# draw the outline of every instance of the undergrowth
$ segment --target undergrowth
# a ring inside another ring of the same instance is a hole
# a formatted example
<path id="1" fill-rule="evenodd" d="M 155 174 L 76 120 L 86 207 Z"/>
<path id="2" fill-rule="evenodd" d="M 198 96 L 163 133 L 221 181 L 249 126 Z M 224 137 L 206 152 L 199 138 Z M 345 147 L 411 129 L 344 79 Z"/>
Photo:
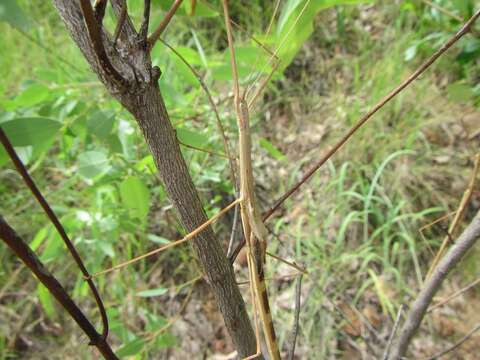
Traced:
<path id="1" fill-rule="evenodd" d="M 380 333 L 390 327 L 400 304 L 410 299 L 423 280 L 431 258 L 428 248 L 436 248 L 444 235 L 438 227 L 429 228 L 423 241 L 418 228 L 455 209 L 466 185 L 478 139 L 467 140 L 456 129 L 463 112 L 475 112 L 478 104 L 478 61 L 472 58 L 480 46 L 468 37 L 430 71 L 386 107 L 339 152 L 268 224 L 272 234 L 268 250 L 303 265 L 309 273 L 304 280 L 298 356 L 302 358 L 336 358 L 349 353 L 352 341 L 363 350 L 365 345 L 347 325 L 352 306 L 364 314 Z M 67 35 L 49 3 L 36 6 L 21 0 L 38 29 L 28 36 L 0 23 L 2 63 L 0 69 L 2 96 L 0 122 L 8 121 L 13 114 L 62 118 L 62 133 L 47 155 L 23 155 L 33 175 L 77 245 L 92 273 L 182 236 L 183 232 L 155 174 L 153 161 L 132 118 L 106 94 Z M 432 39 L 442 40 L 460 24 L 416 1 L 379 1 L 376 5 L 340 6 L 315 16 L 315 32 L 289 67 L 273 81 L 254 111 L 254 160 L 259 197 L 266 206 L 281 194 L 366 111 L 411 72 L 436 46 Z M 168 320 L 175 316 L 170 307 L 185 299 L 192 280 L 201 273 L 187 246 L 182 246 L 97 280 L 107 306 L 114 340 L 122 355 L 148 359 L 186 345 Z M 51 358 L 79 357 L 74 348 L 87 352 L 87 343 L 40 285 L 19 264 L 4 246 L 0 251 L 0 318 L 0 357 Z M 0 211 L 37 252 L 86 310 L 94 308 L 88 289 L 64 251 L 62 243 L 8 162 L 0 168 Z M 180 139 L 191 145 L 219 153 L 224 150 L 206 99 L 194 77 L 164 46 L 153 51 L 153 62 L 162 66 L 161 88 Z M 228 66 L 224 52 L 226 41 L 220 18 L 179 18 L 169 27 L 167 39 L 195 66 L 210 64 L 205 72 L 231 139 L 236 136 L 225 73 Z M 184 153 L 209 215 L 213 215 L 234 196 L 226 159 L 184 147 Z M 285 343 L 292 324 L 294 281 L 286 276 L 292 271 L 269 258 L 267 266 L 272 300 L 274 317 L 281 345 Z M 232 6 L 232 16 L 254 35 L 267 25 L 265 19 L 252 13 L 270 14 L 273 6 L 254 0 L 250 6 Z M 32 84 L 47 88 L 39 101 L 18 99 Z M 226 245 L 232 217 L 215 226 Z M 469 9 L 456 10 L 452 1 L 437 1 L 467 18 Z M 251 42 L 247 34 L 239 31 L 237 41 Z M 205 355 L 216 351 L 206 344 L 202 344 Z M 227 342 L 217 351 L 226 352 L 232 350 Z M 479 271 L 471 264 L 465 277 Z M 158 336 L 148 342 L 148 335 L 158 332 Z M 151 18 L 161 19 L 161 10 Z M 86 162 L 86 153 L 96 161 Z M 90 317 L 99 318 L 95 310 Z"/>

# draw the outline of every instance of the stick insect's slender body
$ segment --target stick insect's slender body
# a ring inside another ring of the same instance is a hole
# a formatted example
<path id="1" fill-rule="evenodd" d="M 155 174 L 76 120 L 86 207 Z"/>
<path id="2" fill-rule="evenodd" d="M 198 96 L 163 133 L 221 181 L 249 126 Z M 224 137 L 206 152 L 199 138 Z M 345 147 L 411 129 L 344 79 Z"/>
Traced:
<path id="1" fill-rule="evenodd" d="M 247 102 L 243 99 L 236 97 L 235 102 L 239 133 L 240 184 L 241 214 L 242 222 L 247 245 L 248 256 L 247 256 L 249 268 L 251 289 L 254 296 L 253 300 L 259 313 L 267 346 L 271 359 L 275 360 L 280 359 L 280 356 L 272 319 L 265 282 L 264 268 L 266 249 L 266 242 L 267 230 L 261 219 L 261 215 L 256 200 L 254 189 L 254 180 L 252 171 L 251 150 L 251 139 L 248 106 Z M 257 342 L 257 351 L 259 355 L 259 345 Z"/>

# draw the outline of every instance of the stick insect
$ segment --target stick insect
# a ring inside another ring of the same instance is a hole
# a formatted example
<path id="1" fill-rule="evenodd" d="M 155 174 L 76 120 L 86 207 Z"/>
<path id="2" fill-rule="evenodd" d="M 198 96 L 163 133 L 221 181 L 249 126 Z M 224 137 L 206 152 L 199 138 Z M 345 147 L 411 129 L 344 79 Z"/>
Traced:
<path id="1" fill-rule="evenodd" d="M 277 54 L 283 43 L 297 23 L 310 1 L 306 2 L 297 18 L 274 52 L 269 51 L 269 49 L 256 40 L 257 44 L 270 54 L 266 65 L 272 63 L 272 70 L 262 79 L 263 69 L 253 76 L 253 80 L 241 95 L 233 38 L 232 23 L 239 27 L 241 27 L 230 19 L 227 0 L 222 0 L 231 62 L 232 76 L 234 87 L 234 104 L 239 134 L 239 170 L 240 175 L 239 184 L 239 197 L 209 220 L 181 239 L 103 271 L 93 274 L 96 276 L 116 270 L 167 249 L 188 241 L 205 228 L 213 223 L 224 214 L 236 205 L 240 205 L 242 225 L 247 246 L 247 259 L 249 279 L 249 285 L 253 306 L 253 314 L 257 345 L 255 353 L 248 356 L 244 360 L 259 357 L 261 353 L 260 322 L 270 358 L 275 360 L 280 359 L 280 350 L 277 342 L 266 289 L 264 267 L 266 256 L 266 240 L 268 232 L 262 220 L 254 189 L 254 182 L 251 153 L 252 143 L 250 131 L 250 111 L 255 101 L 263 91 L 279 65 Z M 267 36 L 270 31 L 281 1 L 277 0 L 274 9 L 273 15 L 266 32 Z M 295 268 L 298 273 L 305 273 L 303 269 L 282 259 L 279 260 Z"/>

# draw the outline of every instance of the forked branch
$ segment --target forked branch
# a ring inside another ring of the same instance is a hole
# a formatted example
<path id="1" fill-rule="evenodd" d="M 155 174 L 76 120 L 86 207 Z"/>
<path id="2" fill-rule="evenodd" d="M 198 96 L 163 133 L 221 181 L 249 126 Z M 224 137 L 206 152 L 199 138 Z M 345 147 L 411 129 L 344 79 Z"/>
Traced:
<path id="1" fill-rule="evenodd" d="M 111 77 L 113 81 L 114 81 L 123 88 L 125 85 L 126 81 L 118 71 L 113 66 L 108 57 L 104 47 L 101 27 L 101 23 L 97 22 L 90 0 L 80 0 L 80 4 L 86 27 L 98 61 L 104 72 Z"/>

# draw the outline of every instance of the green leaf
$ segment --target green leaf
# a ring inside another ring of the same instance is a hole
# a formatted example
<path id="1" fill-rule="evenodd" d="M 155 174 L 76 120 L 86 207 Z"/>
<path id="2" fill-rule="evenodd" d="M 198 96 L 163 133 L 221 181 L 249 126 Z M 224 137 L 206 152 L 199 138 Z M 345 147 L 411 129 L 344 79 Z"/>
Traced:
<path id="1" fill-rule="evenodd" d="M 46 238 L 48 234 L 48 227 L 46 226 L 42 228 L 36 233 L 36 234 L 34 238 L 30 244 L 30 247 L 32 251 L 36 251 Z"/>
<path id="2" fill-rule="evenodd" d="M 132 356 L 138 354 L 143 348 L 145 344 L 145 340 L 141 338 L 135 338 L 135 339 L 127 343 L 120 348 L 116 353 L 116 354 L 119 358 L 123 358 L 128 356 Z"/>
<path id="3" fill-rule="evenodd" d="M 175 346 L 177 344 L 177 340 L 175 336 L 172 334 L 168 332 L 166 332 L 157 337 L 156 342 L 156 347 L 159 348 L 166 348 Z"/>
<path id="4" fill-rule="evenodd" d="M 187 145 L 200 148 L 205 148 L 208 143 L 208 138 L 204 135 L 198 132 L 196 132 L 182 128 L 177 128 L 176 131 L 177 136 L 180 142 Z"/>
<path id="5" fill-rule="evenodd" d="M 155 243 L 164 245 L 165 244 L 169 244 L 171 241 L 162 237 L 158 236 L 154 234 L 147 234 L 147 239 Z"/>
<path id="6" fill-rule="evenodd" d="M 148 212 L 150 207 L 150 194 L 149 190 L 146 186 L 141 179 L 135 176 L 130 176 L 123 181 L 120 185 L 120 192 L 121 198 L 123 203 L 129 211 L 130 215 L 135 218 L 140 220 L 141 224 L 146 224 Z"/>
<path id="7" fill-rule="evenodd" d="M 280 70 L 285 69 L 292 61 L 305 42 L 313 32 L 313 24 L 315 16 L 318 12 L 334 6 L 343 5 L 349 5 L 374 2 L 371 0 L 314 0 L 307 3 L 308 0 L 289 0 L 284 5 L 276 27 L 276 36 L 275 43 L 281 45 L 277 55 L 281 59 Z"/>
<path id="8" fill-rule="evenodd" d="M 261 138 L 260 141 L 260 146 L 264 149 L 273 157 L 277 160 L 284 160 L 287 158 L 286 157 L 281 151 L 265 138 Z"/>
<path id="9" fill-rule="evenodd" d="M 14 103 L 15 107 L 30 107 L 40 103 L 47 99 L 50 91 L 46 86 L 39 84 L 33 84 L 27 88 L 14 99 Z"/>
<path id="10" fill-rule="evenodd" d="M 80 175 L 88 179 L 92 179 L 98 176 L 103 175 L 110 170 L 110 163 L 108 158 L 106 154 L 102 151 L 88 151 L 83 153 L 78 156 L 78 171 Z"/>
<path id="11" fill-rule="evenodd" d="M 152 289 L 141 291 L 137 293 L 137 296 L 142 297 L 154 297 L 163 295 L 167 293 L 168 291 L 168 289 L 164 288 L 159 288 L 155 289 Z"/>
<path id="12" fill-rule="evenodd" d="M 89 133 L 93 134 L 99 138 L 102 139 L 106 138 L 112 130 L 114 123 L 114 114 L 107 114 L 101 111 L 97 111 L 87 118 L 87 128 Z"/>
<path id="13" fill-rule="evenodd" d="M 54 140 L 57 133 L 62 125 L 60 122 L 48 118 L 33 117 L 29 118 L 16 118 L 12 120 L 4 122 L 0 125 L 8 137 L 13 146 L 40 146 L 48 144 L 50 145 Z"/>
<path id="14" fill-rule="evenodd" d="M 0 20 L 9 23 L 13 27 L 23 31 L 28 31 L 30 24 L 30 20 L 23 11 L 18 5 L 16 0 L 1 0 L 0 5 Z"/>
<path id="15" fill-rule="evenodd" d="M 34 117 L 29 118 L 15 118 L 10 120 L 2 121 L 0 125 L 4 131 L 17 152 L 22 161 L 26 164 L 33 158 L 48 150 L 53 143 L 62 124 L 54 120 L 48 118 Z M 8 156 L 3 147 L 0 147 L 0 166 L 8 160 Z"/>
<path id="16" fill-rule="evenodd" d="M 56 313 L 53 302 L 53 298 L 49 291 L 43 284 L 39 283 L 37 286 L 37 294 L 38 296 L 43 309 L 48 318 L 52 319 L 56 317 Z"/>

